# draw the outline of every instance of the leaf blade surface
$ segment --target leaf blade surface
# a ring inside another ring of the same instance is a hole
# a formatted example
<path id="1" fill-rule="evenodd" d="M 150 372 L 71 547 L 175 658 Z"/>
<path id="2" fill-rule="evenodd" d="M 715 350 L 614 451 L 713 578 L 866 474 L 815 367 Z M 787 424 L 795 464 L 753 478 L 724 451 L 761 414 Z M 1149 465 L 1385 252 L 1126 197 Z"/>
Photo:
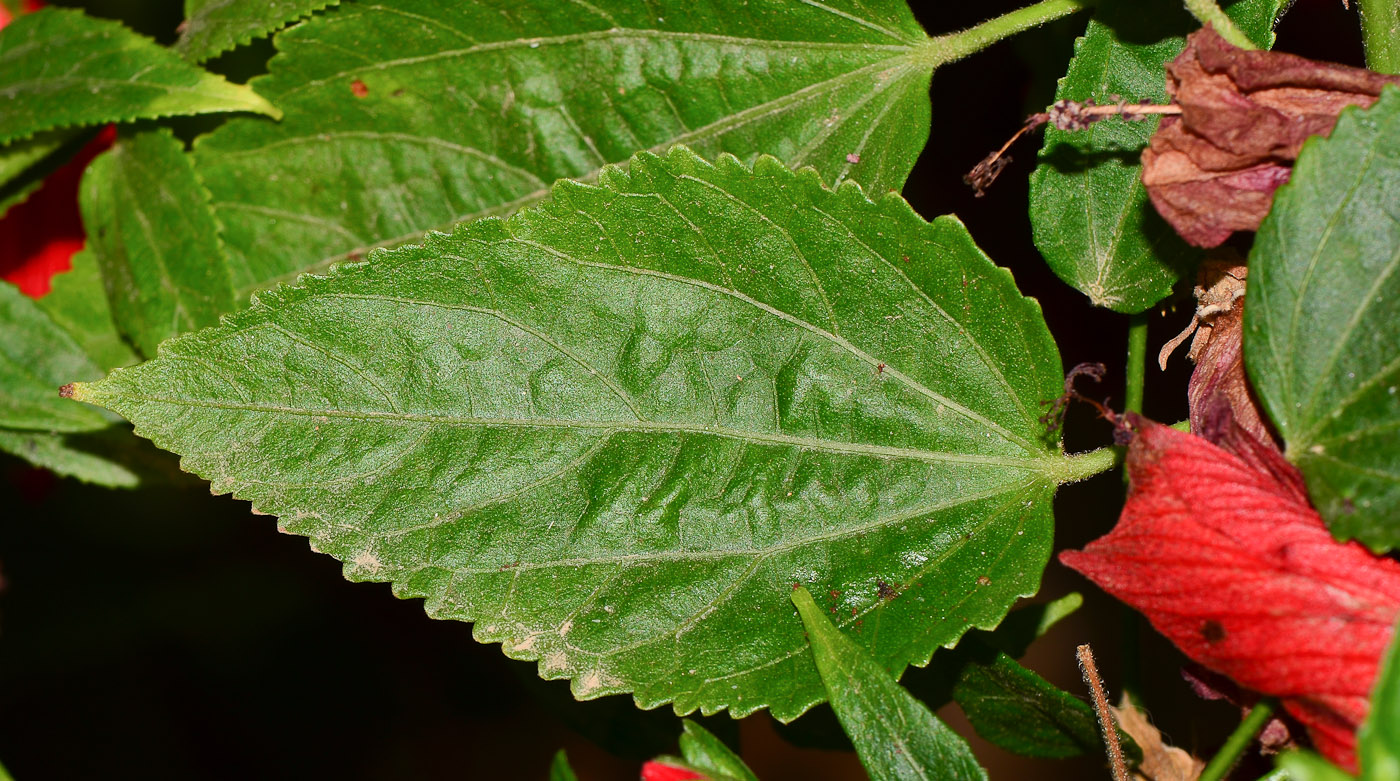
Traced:
<path id="1" fill-rule="evenodd" d="M 203 62 L 216 56 L 269 34 L 325 8 L 338 4 L 340 0 L 275 0 L 263 3 L 241 3 L 234 0 L 185 0 L 185 19 L 180 35 L 172 47 L 193 62 Z"/>
<path id="2" fill-rule="evenodd" d="M 244 498 L 345 562 L 349 578 L 392 581 L 399 596 L 426 596 L 430 615 L 475 621 L 478 640 L 503 643 L 508 655 L 539 660 L 544 677 L 570 677 L 579 698 L 630 690 L 644 706 L 673 701 L 678 712 L 770 708 L 790 719 L 822 697 L 799 626 L 773 631 L 795 580 L 842 592 L 843 622 L 865 621 L 882 664 L 920 663 L 971 626 L 994 626 L 1017 596 L 1034 592 L 1050 545 L 1049 498 L 1070 467 L 1038 420 L 1040 401 L 1060 392 L 1060 362 L 1036 303 L 1022 297 L 952 217 L 926 223 L 894 195 L 872 204 L 854 185 L 826 191 L 813 171 L 796 174 L 767 157 L 752 171 L 729 157 L 712 166 L 684 149 L 606 172 L 599 187 L 563 182 L 550 200 L 505 222 L 489 220 L 272 293 L 221 326 L 167 342 L 156 360 L 79 389 L 82 398 L 109 406 L 137 422 L 141 434 L 184 456 L 185 467 Z"/>
<path id="3" fill-rule="evenodd" d="M 1359 539 L 1377 551 L 1400 545 L 1400 424 L 1400 361 L 1395 358 L 1400 338 L 1400 273 L 1400 221 L 1390 197 L 1400 183 L 1400 91 L 1389 87 L 1371 110 L 1345 112 L 1329 139 L 1310 139 L 1282 196 L 1263 223 L 1250 258 L 1249 306 L 1245 315 L 1244 351 L 1250 378 L 1286 445 L 1286 455 L 1304 474 L 1311 500 L 1337 537 Z"/>

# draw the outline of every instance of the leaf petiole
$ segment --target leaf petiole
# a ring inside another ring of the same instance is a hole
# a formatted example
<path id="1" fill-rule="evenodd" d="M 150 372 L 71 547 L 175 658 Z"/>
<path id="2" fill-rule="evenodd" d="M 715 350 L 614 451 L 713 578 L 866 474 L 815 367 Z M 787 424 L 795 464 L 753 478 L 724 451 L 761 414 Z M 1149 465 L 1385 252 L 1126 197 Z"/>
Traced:
<path id="1" fill-rule="evenodd" d="M 1208 24 L 1212 26 L 1218 34 L 1231 44 L 1243 49 L 1253 50 L 1259 47 L 1236 26 L 1233 20 L 1212 0 L 1184 0 L 1185 7 L 1194 17 L 1204 25 Z"/>
<path id="2" fill-rule="evenodd" d="M 1223 746 L 1207 764 L 1197 781 L 1219 781 L 1225 778 L 1244 752 L 1273 716 L 1276 704 L 1273 699 L 1264 699 L 1257 702 L 1226 740 Z"/>
<path id="3" fill-rule="evenodd" d="M 933 37 L 915 53 L 915 57 L 924 64 L 932 68 L 960 59 L 980 51 L 1003 39 L 1096 5 L 1098 0 L 1042 0 L 1036 3 L 989 20 L 962 31 Z"/>
<path id="4" fill-rule="evenodd" d="M 1367 67 L 1380 72 L 1391 74 L 1400 73 L 1400 3 L 1395 0 L 1358 0 Z"/>

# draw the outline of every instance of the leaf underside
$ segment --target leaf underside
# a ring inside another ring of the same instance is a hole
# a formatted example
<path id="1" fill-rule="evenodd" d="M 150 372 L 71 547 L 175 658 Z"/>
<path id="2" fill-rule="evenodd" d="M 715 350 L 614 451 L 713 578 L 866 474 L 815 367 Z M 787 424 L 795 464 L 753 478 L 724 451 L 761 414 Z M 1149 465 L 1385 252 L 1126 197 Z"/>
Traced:
<path id="1" fill-rule="evenodd" d="M 791 720 L 824 696 L 788 597 L 795 582 L 833 596 L 832 613 L 890 670 L 921 662 L 972 627 L 993 627 L 1017 597 L 1035 592 L 1052 541 L 1050 499 L 1067 463 L 1038 421 L 1040 402 L 1060 393 L 1060 360 L 1037 306 L 979 251 L 955 218 L 924 222 L 896 195 L 871 204 L 853 184 L 826 191 L 814 171 L 794 172 L 766 157 L 751 171 L 729 156 L 712 166 L 683 148 L 662 158 L 644 154 L 602 175 L 600 186 L 561 182 L 550 200 L 505 222 L 490 219 L 267 294 L 222 325 L 166 342 L 156 360 L 79 389 L 79 398 L 114 408 L 221 492 L 232 492 L 344 562 L 350 579 L 391 581 L 400 597 L 425 597 L 430 615 L 476 622 L 475 635 L 517 658 L 538 660 L 545 678 L 570 677 L 580 699 L 630 690 L 644 708 L 672 701 L 677 712 L 770 709 Z"/>
<path id="2" fill-rule="evenodd" d="M 1144 311 L 1171 292 L 1174 282 L 1199 259 L 1200 251 L 1185 244 L 1153 210 L 1141 181 L 1140 152 L 1156 129 L 1157 121 L 1129 122 L 1110 117 L 1078 132 L 1047 128 L 1038 166 L 1030 179 L 1031 219 L 1034 241 L 1055 274 L 1088 297 L 1096 305 L 1127 313 Z M 1056 100 L 1113 102 L 1113 94 L 1129 101 L 1166 102 L 1164 66 L 1184 48 L 1184 34 L 1197 26 L 1177 0 L 1107 0 L 1099 6 L 1084 36 L 1075 43 L 1075 56 L 1056 91 Z M 1253 39 L 1266 46 L 1273 44 L 1272 22 L 1279 11 L 1279 0 L 1247 0 L 1230 5 L 1228 12 Z"/>
<path id="3" fill-rule="evenodd" d="M 269 75 L 254 83 L 287 113 L 282 123 L 237 119 L 197 142 L 198 171 L 209 187 L 231 256 L 236 291 L 241 295 L 347 259 L 358 260 L 371 248 L 415 241 L 425 232 L 479 217 L 505 215 L 548 194 L 551 183 L 562 178 L 592 180 L 605 163 L 623 163 L 638 150 L 662 151 L 683 142 L 711 159 L 724 151 L 751 163 L 761 153 L 773 154 L 795 167 L 814 164 L 828 184 L 852 178 L 874 193 L 900 189 L 927 137 L 929 125 L 927 38 L 902 0 L 834 0 L 818 3 L 663 0 L 643 4 L 624 0 L 563 4 L 541 0 L 495 0 L 467 4 L 443 0 L 409 0 L 393 4 L 346 4 L 278 35 Z"/>
<path id="4" fill-rule="evenodd" d="M 6 99 L 6 110 L 0 114 L 0 144 L 26 139 L 40 132 L 67 127 L 216 112 L 254 112 L 277 116 L 277 110 L 247 86 L 233 84 L 186 62 L 175 53 L 113 21 L 97 19 L 74 10 L 47 8 L 18 17 L 0 33 L 0 95 Z"/>
<path id="5" fill-rule="evenodd" d="M 1280 189 L 1251 251 L 1248 303 L 1245 315 L 1245 358 L 1252 382 L 1287 446 L 1287 455 L 1303 472 L 1312 501 L 1337 537 L 1358 539 L 1377 551 L 1400 546 L 1400 356 L 1400 216 L 1392 194 L 1400 189 L 1400 91 L 1388 87 L 1377 104 L 1367 111 L 1347 110 L 1328 139 L 1313 138 L 1304 148 L 1288 185 Z"/>

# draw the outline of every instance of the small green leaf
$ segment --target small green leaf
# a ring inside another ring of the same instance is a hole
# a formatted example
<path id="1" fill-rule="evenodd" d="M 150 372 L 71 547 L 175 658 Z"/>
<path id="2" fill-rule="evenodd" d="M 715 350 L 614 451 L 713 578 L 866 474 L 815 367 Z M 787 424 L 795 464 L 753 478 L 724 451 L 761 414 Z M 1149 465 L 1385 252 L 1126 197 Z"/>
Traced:
<path id="1" fill-rule="evenodd" d="M 577 777 L 569 763 L 566 753 L 562 748 L 555 755 L 552 761 L 548 777 L 549 781 L 577 781 Z"/>
<path id="2" fill-rule="evenodd" d="M 951 693 L 979 736 L 1004 749 L 1027 756 L 1049 758 L 1063 758 L 1097 753 L 1101 747 L 1096 719 L 1092 710 L 1086 703 L 1051 684 L 1004 653 L 995 652 L 975 640 L 966 640 L 958 645 L 958 651 L 971 644 L 965 651 L 976 660 L 964 667 Z"/>
<path id="3" fill-rule="evenodd" d="M 185 20 L 178 39 L 172 47 L 193 62 L 202 62 L 222 53 L 268 35 L 315 12 L 337 4 L 340 0 L 267 0 L 258 3 L 234 2 L 227 0 L 185 0 Z"/>
<path id="4" fill-rule="evenodd" d="M 1306 750 L 1290 750 L 1280 755 L 1277 761 L 1277 766 L 1286 772 L 1286 781 L 1355 781 L 1355 778 L 1316 753 Z"/>
<path id="5" fill-rule="evenodd" d="M 52 129 L 182 115 L 222 112 L 252 112 L 277 117 L 281 113 L 247 86 L 233 84 L 186 62 L 175 53 L 113 21 L 97 19 L 73 10 L 48 8 L 18 17 L 0 33 L 0 94 L 7 108 L 0 115 L 0 145 Z"/>
<path id="6" fill-rule="evenodd" d="M 1372 109 L 1345 111 L 1329 139 L 1309 139 L 1287 184 L 1277 192 L 1272 209 L 1262 224 L 1251 253 L 1248 304 L 1245 315 L 1244 353 L 1253 385 L 1286 444 L 1286 456 L 1303 470 L 1311 500 L 1338 538 L 1357 538 L 1377 551 L 1400 546 L 1400 356 L 1400 214 L 1393 194 L 1400 191 L 1400 91 L 1389 86 Z"/>
<path id="7" fill-rule="evenodd" d="M 113 316 L 120 330 L 147 356 L 153 355 L 160 342 L 177 334 L 216 324 L 219 316 L 235 308 L 228 266 L 206 191 L 201 187 L 182 145 L 167 128 L 159 128 L 124 137 L 90 164 L 82 180 L 80 202 L 85 228 L 103 276 Z"/>
<path id="8" fill-rule="evenodd" d="M 561 182 L 550 200 L 507 221 L 486 220 L 268 294 L 221 325 L 165 342 L 157 359 L 79 389 L 80 398 L 112 407 L 220 492 L 231 491 L 347 563 L 351 579 L 391 581 L 400 596 L 426 597 L 430 615 L 477 622 L 475 634 L 518 658 L 539 660 L 545 678 L 571 678 L 581 699 L 630 690 L 645 708 L 674 700 L 677 712 L 771 708 L 779 719 L 792 719 L 823 696 L 799 627 L 781 623 L 794 581 L 837 593 L 841 624 L 861 623 L 881 663 L 892 669 L 921 662 L 972 627 L 994 627 L 1017 597 L 1035 592 L 1052 543 L 1050 504 L 1056 484 L 1103 469 L 1107 458 L 1066 458 L 1040 422 L 1041 402 L 1061 394 L 1061 363 L 1038 306 L 980 252 L 955 218 L 924 222 L 896 195 L 872 204 L 854 184 L 827 191 L 816 175 L 763 157 L 752 171 L 730 157 L 712 165 L 681 148 L 664 158 L 644 154 L 602 176 L 600 186 Z"/>
<path id="9" fill-rule="evenodd" d="M 805 588 L 796 588 L 791 595 L 810 638 L 814 659 L 832 706 L 868 773 L 874 781 L 889 779 L 986 779 L 985 774 L 963 739 L 945 725 L 921 703 L 908 694 L 880 664 L 830 622 Z"/>
<path id="10" fill-rule="evenodd" d="M 877 194 L 901 188 L 927 138 L 930 121 L 929 82 L 935 65 L 962 52 L 946 51 L 923 33 L 904 0 L 829 0 L 819 3 L 761 0 L 737 4 L 687 0 L 559 2 L 552 0 L 406 0 L 390 4 L 348 3 L 276 36 L 279 54 L 254 84 L 288 113 L 280 124 L 235 119 L 196 144 L 200 174 L 210 188 L 229 249 L 239 295 L 365 254 L 371 247 L 401 244 L 462 221 L 510 212 L 546 196 L 558 178 L 592 180 L 606 163 L 623 163 L 639 150 L 661 151 L 681 142 L 710 158 L 727 151 L 750 163 L 761 153 L 774 154 L 794 168 L 813 164 L 828 184 L 851 178 Z"/>
<path id="11" fill-rule="evenodd" d="M 36 301 L 36 305 L 47 314 L 52 321 L 70 335 L 94 364 L 107 370 L 137 363 L 139 358 L 118 332 L 108 303 L 103 280 L 95 256 L 87 247 L 72 255 L 70 270 L 57 274 L 51 278 L 51 292 Z"/>
<path id="12" fill-rule="evenodd" d="M 1139 153 L 1155 130 L 1157 121 L 1133 122 L 1107 118 L 1085 130 L 1069 132 L 1047 127 L 1039 165 L 1031 177 L 1030 212 L 1034 242 L 1052 269 L 1063 280 L 1088 296 L 1095 305 L 1129 313 L 1144 311 L 1169 293 L 1177 279 L 1197 262 L 1200 251 L 1185 244 L 1155 212 L 1141 183 Z M 1158 103 L 1167 100 L 1164 66 L 1182 51 L 1185 33 L 1197 26 L 1178 0 L 1103 0 L 1083 37 L 1076 42 L 1074 59 L 1056 91 L 1056 100 L 1111 102 L 1111 94 L 1133 102 L 1148 100 Z M 1266 46 L 1273 42 L 1272 23 L 1279 10 L 1279 0 L 1250 0 L 1231 5 L 1228 12 L 1253 39 Z"/>
<path id="13" fill-rule="evenodd" d="M 0 147 L 0 218 L 12 207 L 23 201 L 41 185 L 45 176 L 60 165 L 79 146 L 71 143 L 89 135 L 78 129 L 65 129 L 42 133 L 30 138 Z"/>
<path id="14" fill-rule="evenodd" d="M 733 751 L 718 738 L 697 723 L 687 718 L 683 722 L 684 731 L 679 741 L 682 756 L 687 764 L 717 781 L 732 779 L 734 781 L 759 781 L 740 756 Z"/>
<path id="15" fill-rule="evenodd" d="M 0 282 L 0 326 L 7 337 L 0 340 L 0 428 L 68 432 L 94 431 L 110 425 L 110 419 L 95 409 L 82 407 L 60 398 L 58 392 L 61 386 L 76 379 L 101 377 L 103 369 L 92 362 L 70 334 L 58 326 L 29 298 L 8 282 Z"/>
<path id="16" fill-rule="evenodd" d="M 1400 777 L 1400 639 L 1392 640 L 1381 665 L 1372 693 L 1368 717 L 1357 732 L 1358 758 L 1363 778 L 1369 781 L 1397 781 Z M 1400 638 L 1400 632 L 1396 632 L 1395 638 Z"/>

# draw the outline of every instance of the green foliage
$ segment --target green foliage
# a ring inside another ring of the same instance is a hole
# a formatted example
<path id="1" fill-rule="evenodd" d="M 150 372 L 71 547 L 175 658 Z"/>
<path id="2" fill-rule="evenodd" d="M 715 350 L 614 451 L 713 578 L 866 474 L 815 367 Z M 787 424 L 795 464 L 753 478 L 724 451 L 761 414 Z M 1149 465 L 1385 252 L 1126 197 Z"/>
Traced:
<path id="1" fill-rule="evenodd" d="M 1072 133 L 1047 127 L 1039 164 L 1031 178 L 1030 215 L 1035 243 L 1056 275 L 1089 297 L 1093 304 L 1122 312 L 1142 312 L 1167 295 L 1178 278 L 1198 260 L 1200 252 L 1183 242 L 1151 207 L 1140 178 L 1139 154 L 1156 128 L 1157 121 L 1131 122 L 1109 119 Z M 1112 102 L 1110 96 L 1160 103 L 1166 101 L 1164 66 L 1184 48 L 1184 35 L 1197 26 L 1177 0 L 1105 0 L 1096 10 L 1085 35 L 1075 44 L 1075 55 L 1055 94 L 1057 100 Z M 1272 23 L 1281 9 L 1281 0 L 1250 0 L 1232 5 L 1228 12 L 1254 40 L 1267 48 L 1273 42 Z"/>
<path id="2" fill-rule="evenodd" d="M 1090 707 L 1081 700 L 1057 688 L 1004 653 L 978 647 L 981 643 L 964 641 L 957 650 L 977 660 L 963 667 L 951 693 L 980 737 L 1010 751 L 1032 757 L 1061 758 L 1097 753 L 1101 748 L 1096 719 Z"/>
<path id="3" fill-rule="evenodd" d="M 791 593 L 810 640 L 815 663 L 835 713 L 873 781 L 892 779 L 986 779 L 986 773 L 978 764 L 964 741 L 900 686 L 872 656 L 830 622 L 805 588 L 797 588 Z"/>
<path id="4" fill-rule="evenodd" d="M 1369 111 L 1346 110 L 1329 139 L 1313 138 L 1306 144 L 1289 183 L 1279 190 L 1251 251 L 1248 304 L 1245 316 L 1245 358 L 1255 389 L 1286 444 L 1288 456 L 1304 473 L 1311 500 L 1339 538 L 1356 538 L 1380 551 L 1400 545 L 1400 362 L 1395 349 L 1400 340 L 1400 221 L 1393 194 L 1400 191 L 1400 90 L 1389 88 Z"/>
<path id="5" fill-rule="evenodd" d="M 556 179 L 594 180 L 604 164 L 624 162 L 639 150 L 661 151 L 680 141 L 710 158 L 727 151 L 750 163 L 762 152 L 776 155 L 793 168 L 814 164 L 828 184 L 853 178 L 874 193 L 900 189 L 929 133 L 929 74 L 943 52 L 927 40 L 903 0 L 837 0 L 821 3 L 666 0 L 642 4 L 621 0 L 561 4 L 550 0 L 412 0 L 391 4 L 346 4 L 278 35 L 269 75 L 254 84 L 287 113 L 282 123 L 235 119 L 197 144 L 198 171 L 208 186 L 229 248 L 236 289 L 241 295 L 347 259 L 358 259 L 372 247 L 400 244 L 462 221 L 509 212 L 545 197 Z"/>
<path id="6" fill-rule="evenodd" d="M 48 8 L 17 18 L 0 33 L 0 93 L 8 98 L 6 111 L 0 114 L 0 144 L 26 139 L 39 132 L 66 127 L 215 112 L 253 112 L 276 117 L 279 111 L 248 87 L 231 83 L 185 62 L 181 57 L 115 22 L 97 19 L 72 10 Z"/>
<path id="7" fill-rule="evenodd" d="M 704 774 L 713 781 L 759 781 L 740 757 L 717 737 L 692 720 L 684 719 L 683 732 L 678 742 L 684 764 Z"/>
<path id="8" fill-rule="evenodd" d="M 548 779 L 548 781 L 577 781 L 577 777 L 568 761 L 565 751 L 561 749 L 555 755 L 551 763 Z"/>
<path id="9" fill-rule="evenodd" d="M 180 333 L 216 324 L 220 315 L 235 308 L 230 276 L 216 224 L 204 191 L 179 141 L 168 130 L 158 129 L 127 135 L 89 165 L 83 178 L 80 200 L 90 248 L 96 255 L 116 325 L 144 355 L 153 356 L 159 343 Z"/>
<path id="10" fill-rule="evenodd" d="M 310 15 L 316 11 L 338 4 L 339 0 L 273 0 L 255 3 L 241 2 L 234 0 L 185 0 L 186 20 L 182 26 L 179 38 L 173 48 L 192 62 L 202 62 L 229 50 L 262 37 Z"/>
<path id="11" fill-rule="evenodd" d="M 0 339 L 0 428 L 62 432 L 80 432 L 97 430 L 106 426 L 109 421 L 100 411 L 75 405 L 60 398 L 57 391 L 60 386 L 75 379 L 101 377 L 103 370 L 92 362 L 69 333 L 55 325 L 34 302 L 8 283 L 0 282 L 0 320 L 6 331 L 23 334 L 24 338 Z"/>
<path id="12" fill-rule="evenodd" d="M 350 578 L 392 581 L 401 596 L 423 596 L 433 616 L 475 621 L 478 639 L 504 643 L 508 655 L 539 660 L 545 678 L 571 677 L 580 698 L 631 690 L 645 707 L 673 700 L 678 712 L 770 708 L 790 720 L 822 697 L 799 627 L 778 625 L 793 581 L 840 593 L 842 624 L 866 623 L 882 665 L 921 663 L 972 626 L 993 627 L 1018 596 L 1034 593 L 1051 544 L 1050 501 L 1056 483 L 1094 473 L 1107 463 L 1069 459 L 1045 438 L 1039 403 L 1060 393 L 1060 361 L 1038 309 L 977 249 L 956 219 L 926 223 L 895 195 L 872 204 L 853 184 L 829 192 L 811 171 L 798 174 L 765 157 L 752 172 L 728 157 L 714 167 L 680 148 L 665 158 L 644 155 L 603 175 L 601 186 L 561 183 L 551 200 L 508 221 L 480 222 L 261 298 L 222 326 L 169 340 L 155 360 L 79 389 L 80 398 L 119 410 L 161 447 L 184 454 L 184 465 L 345 561 Z"/>
<path id="13" fill-rule="evenodd" d="M 37 134 L 30 138 L 0 147 L 0 217 L 10 208 L 26 199 L 42 182 L 43 175 L 47 175 L 51 166 L 40 166 L 41 162 L 54 155 L 73 140 L 83 135 L 82 130 L 66 129 Z M 37 173 L 40 167 L 45 169 L 41 175 L 25 175 L 31 172 Z"/>

